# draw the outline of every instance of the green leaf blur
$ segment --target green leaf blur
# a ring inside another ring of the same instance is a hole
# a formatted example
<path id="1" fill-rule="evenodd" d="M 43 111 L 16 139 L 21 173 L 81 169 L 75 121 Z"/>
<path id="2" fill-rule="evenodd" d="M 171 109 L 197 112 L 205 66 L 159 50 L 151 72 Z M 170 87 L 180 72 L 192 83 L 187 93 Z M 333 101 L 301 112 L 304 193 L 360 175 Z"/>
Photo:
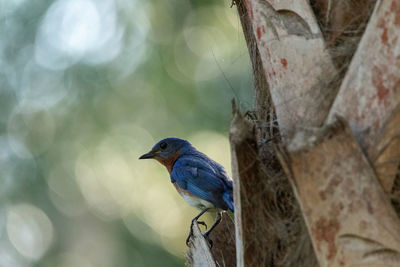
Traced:
<path id="1" fill-rule="evenodd" d="M 156 141 L 167 136 L 176 136 L 187 139 L 199 149 L 222 164 L 230 171 L 230 154 L 228 133 L 231 116 L 231 99 L 235 98 L 244 109 L 252 106 L 251 74 L 247 50 L 235 8 L 229 8 L 232 1 L 208 0 L 55 0 L 0 0 L 0 266 L 8 267 L 29 266 L 81 266 L 184 266 L 185 241 L 191 219 L 198 211 L 188 206 L 171 186 L 167 171 L 155 161 L 138 161 L 138 157 L 149 150 Z"/>

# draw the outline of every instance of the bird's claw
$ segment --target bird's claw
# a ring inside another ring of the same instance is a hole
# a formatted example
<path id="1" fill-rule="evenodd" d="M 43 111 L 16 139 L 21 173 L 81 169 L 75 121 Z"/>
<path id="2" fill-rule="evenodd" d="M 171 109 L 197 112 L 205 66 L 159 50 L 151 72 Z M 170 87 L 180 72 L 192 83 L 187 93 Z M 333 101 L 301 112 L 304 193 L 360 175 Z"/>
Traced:
<path id="1" fill-rule="evenodd" d="M 196 224 L 203 225 L 206 229 L 207 231 L 207 224 L 203 221 L 202 221 L 192 220 L 190 227 L 190 231 L 188 237 L 186 239 L 186 245 L 189 246 L 190 239 L 193 235 L 193 225 L 195 221 L 198 223 Z"/>
<path id="2" fill-rule="evenodd" d="M 193 234 L 191 230 L 187 238 L 186 239 L 186 244 L 189 248 L 189 245 L 190 239 Z"/>
<path id="3" fill-rule="evenodd" d="M 203 234 L 203 238 L 208 242 L 210 249 L 213 247 L 213 242 L 211 238 L 210 238 L 208 234 Z M 186 240 L 186 245 L 189 247 L 190 240 L 193 235 L 193 233 L 192 228 Z"/>
<path id="4" fill-rule="evenodd" d="M 186 239 L 186 245 L 189 247 L 190 238 L 193 236 L 193 227 L 192 229 L 194 221 L 193 220 L 190 226 L 190 230 L 189 234 Z"/>
<path id="5" fill-rule="evenodd" d="M 197 223 L 204 226 L 207 231 L 207 224 L 203 221 L 197 221 Z"/>

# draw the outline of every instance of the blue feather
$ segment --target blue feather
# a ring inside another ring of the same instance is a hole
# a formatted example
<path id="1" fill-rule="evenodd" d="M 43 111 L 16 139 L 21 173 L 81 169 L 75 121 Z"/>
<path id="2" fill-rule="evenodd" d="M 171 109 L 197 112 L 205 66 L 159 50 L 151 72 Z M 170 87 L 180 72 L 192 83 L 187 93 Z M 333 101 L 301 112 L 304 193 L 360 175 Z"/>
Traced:
<path id="1" fill-rule="evenodd" d="M 199 198 L 209 201 L 216 207 L 226 210 L 228 209 L 233 211 L 232 185 L 232 181 L 222 166 L 210 159 L 205 155 L 191 147 L 192 149 L 180 156 L 173 166 L 171 174 L 171 181 L 177 183 L 179 187 L 186 190 Z"/>

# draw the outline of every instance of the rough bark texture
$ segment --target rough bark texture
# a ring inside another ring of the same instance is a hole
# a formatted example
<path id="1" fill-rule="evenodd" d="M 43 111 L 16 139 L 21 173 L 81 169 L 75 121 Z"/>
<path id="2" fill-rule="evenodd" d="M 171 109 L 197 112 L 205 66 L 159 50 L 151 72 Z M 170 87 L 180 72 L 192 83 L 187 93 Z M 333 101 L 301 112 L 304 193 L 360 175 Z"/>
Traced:
<path id="1" fill-rule="evenodd" d="M 349 121 L 350 127 L 361 146 L 367 153 L 369 159 L 375 163 L 379 179 L 386 192 L 391 192 L 400 157 L 400 127 L 394 125 L 399 120 L 400 92 L 400 2 L 396 0 L 378 2 L 369 24 L 352 61 L 329 116 L 331 120 L 337 114 L 344 117 Z"/>
<path id="2" fill-rule="evenodd" d="M 280 131 L 283 136 L 291 136 L 297 128 L 321 125 L 326 117 L 336 93 L 336 89 L 326 90 L 330 83 L 335 80 L 337 73 L 330 56 L 325 47 L 324 41 L 317 22 L 309 5 L 306 0 L 284 0 L 280 1 L 270 0 L 247 0 L 245 4 L 251 19 L 253 31 L 262 61 L 265 74 L 277 116 Z"/>
<path id="3" fill-rule="evenodd" d="M 399 187 L 394 184 L 396 180 L 400 179 L 399 160 L 400 162 L 400 107 L 398 107 L 393 112 L 391 117 L 389 117 L 379 134 L 374 145 L 368 148 L 368 154 L 371 160 L 374 164 L 375 170 L 384 189 L 387 193 L 391 193 L 395 191 L 399 191 Z"/>
<path id="4" fill-rule="evenodd" d="M 274 152 L 274 143 L 279 142 L 279 131 L 266 77 L 253 29 L 250 15 L 244 1 L 235 1 L 237 7 L 247 44 L 253 69 L 255 93 L 255 111 L 247 114 L 255 128 L 252 139 L 255 152 L 250 156 L 257 159 L 257 166 L 254 170 L 262 174 L 258 177 L 248 179 L 259 179 L 255 186 L 246 186 L 248 182 L 246 176 L 240 172 L 248 171 L 246 162 L 249 151 L 240 148 L 241 144 L 231 142 L 232 147 L 233 169 L 238 168 L 238 164 L 241 165 L 234 176 L 236 185 L 235 190 L 244 196 L 254 195 L 250 201 L 245 201 L 247 211 L 245 216 L 241 212 L 243 203 L 236 201 L 235 213 L 237 220 L 236 226 L 237 234 L 237 252 L 239 266 L 243 266 L 246 260 L 256 265 L 266 264 L 270 266 L 316 266 L 316 261 L 301 213 L 288 180 L 283 172 Z M 241 232 L 245 227 L 241 224 L 260 225 L 249 232 Z M 235 122 L 231 124 L 233 132 L 242 127 Z M 254 244 L 258 249 L 245 245 L 247 238 L 247 243 Z M 240 163 L 241 159 L 234 160 L 237 154 L 244 161 Z M 240 117 L 239 124 L 243 122 L 243 118 L 236 113 L 236 116 Z M 248 153 L 241 155 L 241 150 Z M 235 147 L 239 147 L 238 151 L 234 151 Z M 242 128 L 246 131 L 246 126 Z"/>
<path id="5" fill-rule="evenodd" d="M 225 267 L 236 266 L 236 260 L 235 237 L 235 228 L 234 223 L 227 213 L 223 213 L 221 222 L 214 230 L 210 235 L 211 240 L 213 241 L 213 245 L 211 251 L 216 262 L 217 266 L 222 267 L 227 266 Z"/>
<path id="6" fill-rule="evenodd" d="M 255 35 L 254 37 L 251 21 L 248 13 L 243 1 L 241 0 L 235 1 L 241 23 L 249 54 L 252 65 L 253 73 L 253 81 L 255 97 L 255 103 L 256 113 L 259 117 L 258 116 L 258 120 L 265 122 L 270 121 L 268 120 L 271 108 L 271 100 L 268 88 L 268 84 L 265 76 L 261 58 L 258 50 Z"/>
<path id="7" fill-rule="evenodd" d="M 212 266 L 225 267 L 236 266 L 235 236 L 235 228 L 232 219 L 224 212 L 222 215 L 222 220 L 210 234 L 210 238 L 213 243 L 211 247 L 207 240 L 205 240 L 196 222 L 193 226 L 193 232 L 194 234 L 189 244 L 189 249 L 185 256 L 188 267 L 189 266 L 201 267 L 206 266 Z"/>
<path id="8" fill-rule="evenodd" d="M 400 2 L 396 0 L 365 1 L 349 0 L 235 0 L 238 10 L 253 67 L 255 92 L 255 111 L 243 115 L 235 108 L 230 132 L 234 186 L 236 246 L 237 266 L 316 266 L 317 262 L 322 266 L 400 266 L 400 223 L 395 211 L 400 215 L 400 175 L 398 171 L 400 159 L 400 37 Z M 337 122 L 338 113 L 342 118 Z M 370 16 L 375 3 L 374 13 Z"/>
<path id="9" fill-rule="evenodd" d="M 234 117 L 232 122 L 230 135 L 232 154 L 232 169 L 234 181 L 235 222 L 236 236 L 237 262 L 238 266 L 250 266 L 257 261 L 256 257 L 248 257 L 247 254 L 257 255 L 258 248 L 262 251 L 267 250 L 263 246 L 259 247 L 256 246 L 257 238 L 255 235 L 265 236 L 265 232 L 259 232 L 255 228 L 255 219 L 252 213 L 252 201 L 251 196 L 247 194 L 249 187 L 259 188 L 256 182 L 259 178 L 260 173 L 259 168 L 260 168 L 257 153 L 257 144 L 254 135 L 254 126 L 244 119 L 234 108 Z M 269 260 L 261 258 L 259 262 L 265 266 Z M 247 179 L 245 184 L 242 182 Z M 260 256 L 264 254 L 259 252 Z"/>
<path id="10" fill-rule="evenodd" d="M 217 266 L 214 259 L 210 249 L 209 244 L 204 238 L 198 225 L 197 222 L 194 222 L 193 227 L 193 236 L 190 241 L 189 250 L 186 254 L 186 261 L 189 266 L 198 267 L 208 266 L 213 267 Z"/>
<path id="11" fill-rule="evenodd" d="M 340 74 L 338 81 L 339 83 L 344 74 L 355 51 L 366 26 L 375 4 L 376 0 L 369 0 L 365 1 L 355 0 L 309 0 L 310 4 L 313 9 L 325 40 L 325 45 L 331 56 L 332 60 Z"/>
<path id="12" fill-rule="evenodd" d="M 321 266 L 398 266 L 400 258 L 400 222 L 386 195 L 380 186 L 373 169 L 364 155 L 348 127 L 342 122 L 338 122 L 332 125 L 310 132 L 298 132 L 287 148 L 287 152 L 283 161 L 289 163 L 287 170 L 292 176 L 306 221 L 317 253 L 318 261 Z"/>
<path id="13" fill-rule="evenodd" d="M 307 1 L 248 0 L 243 2 L 238 1 L 248 14 L 249 25 L 243 26 L 246 31 L 253 30 L 253 35 L 245 34 L 248 43 L 256 41 L 259 53 L 252 53 L 254 45 L 248 45 L 256 77 L 260 71 L 254 56 L 260 56 L 268 87 L 256 88 L 256 110 L 252 117 L 256 124 L 255 140 L 249 141 L 248 135 L 239 133 L 245 139 L 234 141 L 231 135 L 235 173 L 238 204 L 241 211 L 237 220 L 239 255 L 243 250 L 240 264 L 252 266 L 257 261 L 249 255 L 259 255 L 257 250 L 247 249 L 246 243 L 259 242 L 257 237 L 248 232 L 245 221 L 255 230 L 258 221 L 253 214 L 262 208 L 255 201 L 251 204 L 251 191 L 266 196 L 269 187 L 263 187 L 262 181 L 270 181 L 271 176 L 259 173 L 260 166 L 268 171 L 277 168 L 265 168 L 269 159 L 275 163 L 275 155 L 265 142 L 275 138 L 273 122 L 274 112 L 269 112 L 270 94 L 284 144 L 294 135 L 305 129 L 318 129 L 325 121 L 347 68 L 363 32 L 374 2 L 316 0 L 311 2 L 320 19 L 323 35 L 319 32 L 318 25 Z M 375 109 L 377 113 L 382 112 L 383 116 L 373 148 L 376 152 L 368 152 L 368 160 L 381 163 L 371 168 L 362 153 L 365 147 L 358 148 L 348 129 L 339 141 L 349 150 L 342 151 L 349 164 L 340 165 L 336 158 L 324 157 L 325 153 L 335 155 L 338 144 L 332 143 L 328 150 L 319 151 L 319 147 L 307 148 L 318 155 L 308 160 L 316 163 L 303 166 L 305 154 L 297 155 L 297 165 L 282 156 L 282 163 L 287 164 L 287 173 L 294 177 L 292 181 L 310 232 L 319 261 L 322 266 L 333 266 L 357 264 L 392 265 L 398 260 L 398 221 L 393 209 L 376 179 L 374 172 L 395 175 L 398 162 L 398 126 L 397 104 Z M 380 31 L 375 13 L 358 50 L 363 50 L 365 54 L 358 59 L 358 52 L 345 79 L 356 69 L 358 74 L 373 67 L 372 60 L 382 60 L 387 64 L 396 64 L 398 57 L 397 30 Z M 357 108 L 366 108 L 362 89 L 366 86 L 376 94 L 379 88 L 369 87 L 375 83 L 369 76 L 366 82 L 353 74 L 352 82 L 357 84 L 360 94 L 337 105 L 350 112 L 344 116 L 355 116 Z M 333 178 L 331 184 L 323 184 L 329 173 L 353 178 L 344 180 L 353 182 L 359 192 L 342 196 L 348 201 L 360 206 L 353 217 L 349 207 L 341 209 L 342 186 L 347 188 Z M 381 87 L 389 86 L 392 99 L 388 103 L 397 103 L 399 96 L 397 78 L 390 69 L 381 69 L 380 75 L 389 75 L 381 83 Z M 383 7 L 386 15 L 384 27 L 396 21 L 397 5 L 392 1 L 378 3 L 377 10 Z M 274 242 L 260 257 L 259 265 L 265 264 L 264 259 L 274 259 L 266 264 L 277 267 L 281 262 L 269 254 L 274 253 L 274 246 L 280 246 L 279 242 Z M 390 42 L 385 49 L 391 51 L 391 60 L 380 52 L 379 46 L 374 47 L 371 37 L 383 41 Z M 320 174 L 308 180 L 302 176 L 294 175 L 302 168 Z M 245 143 L 256 151 L 257 161 L 264 164 L 247 166 L 253 157 L 246 147 Z M 330 189 L 321 198 L 317 189 L 321 184 Z M 381 215 L 386 218 L 381 222 L 394 231 L 388 231 L 377 222 Z M 372 30 L 369 47 L 362 47 Z M 235 133 L 240 128 L 234 118 L 232 126 Z M 325 173 L 318 173 L 324 164 L 328 165 Z M 267 197 L 263 207 L 271 204 L 271 199 Z M 345 92 L 346 80 L 341 86 L 341 93 Z M 353 8 L 358 6 L 359 11 L 355 17 Z M 330 204 L 320 208 L 319 202 Z M 363 177 L 359 182 L 352 177 Z M 278 215 L 274 222 L 282 221 Z M 361 223 L 360 218 L 365 218 L 366 223 Z M 356 165 L 362 167 L 345 169 Z M 376 209 L 371 216 L 371 207 Z M 261 212 L 261 222 L 265 223 Z M 384 8 L 390 5 L 391 11 Z M 397 65 L 393 68 L 398 74 Z M 242 23 L 247 20 L 241 16 Z M 319 137 L 310 135 L 310 139 Z M 276 184 L 269 184 L 276 189 Z M 273 215 L 280 214 L 273 210 Z M 304 187 L 308 190 L 298 190 Z"/>
<path id="14" fill-rule="evenodd" d="M 299 213 L 299 209 L 285 175 L 281 172 L 277 172 L 270 165 L 265 166 L 259 156 L 259 151 L 253 123 L 246 119 L 234 107 L 234 117 L 232 122 L 230 135 L 232 151 L 232 161 L 235 193 L 234 197 L 235 203 L 235 214 L 237 258 L 238 266 L 316 266 L 316 261 L 304 223 Z"/>
<path id="15" fill-rule="evenodd" d="M 294 187 L 301 205 L 320 265 L 325 266 L 398 266 L 400 262 L 399 252 L 400 232 L 400 222 L 381 186 L 388 192 L 392 191 L 393 180 L 398 167 L 400 150 L 399 145 L 399 70 L 399 29 L 395 19 L 400 16 L 400 10 L 396 1 L 379 1 L 343 82 L 340 91 L 330 112 L 328 122 L 334 122 L 337 113 L 349 121 L 351 131 L 344 126 L 319 129 L 312 133 L 298 131 L 288 147 L 288 154 L 283 153 L 281 162 L 287 164 L 286 172 L 292 175 Z"/>

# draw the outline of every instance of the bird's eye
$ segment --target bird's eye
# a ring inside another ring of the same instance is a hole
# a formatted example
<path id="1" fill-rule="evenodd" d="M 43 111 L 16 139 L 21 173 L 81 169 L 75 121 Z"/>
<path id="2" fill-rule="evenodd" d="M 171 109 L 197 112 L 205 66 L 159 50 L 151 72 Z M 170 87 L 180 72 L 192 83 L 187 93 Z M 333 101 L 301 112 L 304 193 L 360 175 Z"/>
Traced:
<path id="1" fill-rule="evenodd" d="M 162 142 L 160 145 L 160 148 L 164 150 L 165 149 L 167 148 L 167 143 L 166 142 Z"/>

